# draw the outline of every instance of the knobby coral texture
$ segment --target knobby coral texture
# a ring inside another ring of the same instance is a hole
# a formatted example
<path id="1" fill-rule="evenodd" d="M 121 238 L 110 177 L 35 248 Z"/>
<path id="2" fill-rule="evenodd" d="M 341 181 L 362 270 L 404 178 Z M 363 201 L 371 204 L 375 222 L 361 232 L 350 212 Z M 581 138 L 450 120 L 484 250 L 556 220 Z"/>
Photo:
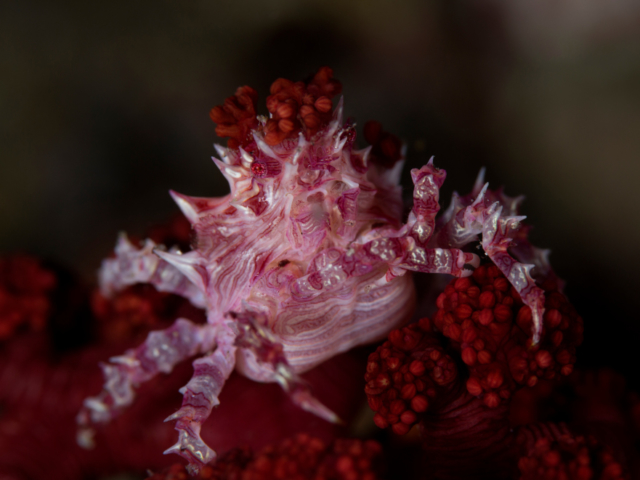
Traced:
<path id="1" fill-rule="evenodd" d="M 103 261 L 94 290 L 27 255 L 0 259 L 0 471 L 7 479 L 84 479 L 112 473 L 150 470 L 152 479 L 312 479 L 439 478 L 627 479 L 636 431 L 626 431 L 626 442 L 611 442 L 620 432 L 605 436 L 612 413 L 592 431 L 584 414 L 581 429 L 534 414 L 535 389 L 573 376 L 583 332 L 582 320 L 562 292 L 563 283 L 548 265 L 547 253 L 528 242 L 529 228 L 518 211 L 521 200 L 488 188 L 482 171 L 468 196 L 455 195 L 441 216 L 439 192 L 447 173 L 432 163 L 411 171 L 414 201 L 405 220 L 399 179 L 404 159 L 403 143 L 376 121 L 364 124 L 364 138 L 371 146 L 357 150 L 355 124 L 343 121 L 342 86 L 325 66 L 306 81 L 275 80 L 265 104 L 268 116 L 259 115 L 257 91 L 245 85 L 210 113 L 219 136 L 228 138 L 228 147 L 216 146 L 215 164 L 229 181 L 230 194 L 217 198 L 201 198 L 170 192 L 183 215 L 149 232 L 144 240 L 121 235 L 111 256 Z M 411 322 L 417 297 L 412 272 L 452 276 L 451 282 L 437 297 L 434 316 Z M 640 411 L 638 401 L 628 408 L 612 401 L 606 412 Z M 162 451 L 183 456 L 187 464 L 176 464 L 174 455 L 162 456 Z M 359 348 L 382 341 L 376 350 Z M 101 391 L 98 363 L 105 379 Z"/>

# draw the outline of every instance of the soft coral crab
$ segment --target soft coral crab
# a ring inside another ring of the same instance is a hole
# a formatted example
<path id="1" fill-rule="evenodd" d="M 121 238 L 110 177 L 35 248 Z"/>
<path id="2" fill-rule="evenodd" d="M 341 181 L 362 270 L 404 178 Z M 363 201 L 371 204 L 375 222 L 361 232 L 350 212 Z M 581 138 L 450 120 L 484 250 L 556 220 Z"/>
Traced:
<path id="1" fill-rule="evenodd" d="M 113 359 L 103 369 L 106 380 L 102 394 L 86 400 L 78 418 L 80 443 L 91 444 L 89 423 L 107 421 L 134 399 L 133 387 L 161 372 L 168 373 L 178 362 L 196 354 L 193 377 L 183 389 L 183 407 L 167 420 L 177 420 L 178 442 L 168 450 L 186 457 L 193 471 L 214 459 L 216 454 L 200 439 L 200 427 L 218 403 L 218 395 L 234 367 L 249 378 L 264 382 L 279 382 L 296 404 L 332 422 L 338 418 L 315 399 L 296 376 L 340 352 L 382 339 L 389 331 L 407 322 L 413 310 L 415 296 L 410 271 L 468 276 L 479 263 L 478 255 L 460 250 L 482 234 L 482 246 L 534 310 L 534 343 L 539 336 L 543 294 L 528 274 L 532 266 L 520 263 L 506 252 L 511 240 L 519 231 L 519 219 L 506 197 L 492 198 L 478 187 L 473 199 L 460 198 L 437 224 L 439 190 L 447 174 L 432 164 L 412 170 L 414 206 L 405 225 L 401 222 L 402 204 L 398 181 L 403 162 L 370 162 L 370 149 L 354 150 L 355 128 L 342 122 L 342 100 L 333 111 L 332 97 L 340 92 L 340 84 L 332 78 L 332 70 L 324 66 L 308 83 L 279 80 L 273 84 L 267 103 L 270 119 L 255 115 L 256 92 L 244 86 L 211 113 L 219 135 L 230 137 L 228 149 L 216 146 L 220 159 L 212 159 L 230 183 L 231 192 L 222 198 L 195 198 L 170 192 L 193 227 L 197 240 L 193 251 L 165 250 L 149 240 L 139 249 L 122 236 L 116 247 L 116 258 L 105 260 L 100 271 L 101 289 L 106 296 L 136 282 L 152 283 L 159 290 L 180 294 L 207 310 L 207 324 L 201 326 L 180 318 L 168 329 L 151 333 L 141 346 Z M 521 256 L 540 261 L 537 251 L 529 249 Z"/>

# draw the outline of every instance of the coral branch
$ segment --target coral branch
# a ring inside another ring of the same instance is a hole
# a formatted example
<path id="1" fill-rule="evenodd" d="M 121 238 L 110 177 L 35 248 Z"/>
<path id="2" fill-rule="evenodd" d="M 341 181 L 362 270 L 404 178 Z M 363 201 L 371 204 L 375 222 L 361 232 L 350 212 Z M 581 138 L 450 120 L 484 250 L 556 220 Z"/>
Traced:
<path id="1" fill-rule="evenodd" d="M 135 397 L 134 388 L 141 383 L 145 382 L 159 373 L 169 373 L 177 363 L 201 351 L 207 351 L 213 347 L 214 341 L 207 326 L 198 326 L 185 319 L 178 319 L 173 325 L 165 330 L 151 332 L 143 344 L 135 349 L 127 351 L 124 355 L 110 358 L 110 363 L 101 365 L 105 379 L 104 389 L 98 396 L 85 399 L 83 406 L 76 419 L 80 429 L 78 436 L 79 443 L 88 448 L 92 447 L 90 423 L 107 423 L 124 408 L 132 403 Z"/>
<path id="2" fill-rule="evenodd" d="M 139 283 L 149 283 L 153 285 L 160 291 L 174 293 L 189 299 L 194 306 L 205 307 L 203 292 L 182 272 L 177 268 L 159 257 L 156 253 L 167 255 L 152 240 L 147 239 L 142 248 L 137 249 L 124 234 L 119 237 L 115 249 L 116 258 L 108 258 L 103 261 L 99 274 L 99 280 L 101 291 L 105 296 L 109 297 L 128 286 Z M 174 254 L 179 253 L 172 249 L 169 253 Z M 184 254 L 185 259 L 190 254 Z"/>

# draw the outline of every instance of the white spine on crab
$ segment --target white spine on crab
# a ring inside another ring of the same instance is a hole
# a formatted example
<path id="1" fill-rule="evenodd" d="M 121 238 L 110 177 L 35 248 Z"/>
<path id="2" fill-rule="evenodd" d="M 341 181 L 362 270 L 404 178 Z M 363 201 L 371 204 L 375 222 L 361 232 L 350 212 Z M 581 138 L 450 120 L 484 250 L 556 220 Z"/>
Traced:
<path id="1" fill-rule="evenodd" d="M 398 160 L 392 168 L 387 172 L 385 176 L 388 180 L 391 185 L 399 185 L 400 183 L 401 174 L 403 170 L 405 162 L 404 155 Z"/>
<path id="2" fill-rule="evenodd" d="M 277 154 L 272 150 L 270 146 L 266 144 L 262 136 L 255 131 L 253 131 L 252 134 L 257 146 L 261 153 L 262 153 L 268 157 L 278 160 L 279 158 Z"/>
<path id="3" fill-rule="evenodd" d="M 485 184 L 486 167 L 481 167 L 476 178 L 474 185 L 472 189 L 471 194 L 477 196 L 483 187 L 484 184 L 485 190 L 488 185 L 488 183 Z"/>
<path id="4" fill-rule="evenodd" d="M 241 163 L 244 168 L 249 169 L 254 160 L 254 158 L 247 152 L 241 147 L 239 147 Z"/>
<path id="5" fill-rule="evenodd" d="M 206 275 L 203 268 L 200 264 L 201 260 L 197 252 L 193 251 L 183 254 L 179 252 L 168 252 L 156 249 L 155 248 L 154 253 L 167 263 L 174 267 L 176 269 L 190 281 L 193 285 L 203 292 L 205 291 L 205 279 Z"/>
<path id="6" fill-rule="evenodd" d="M 344 100 L 343 96 L 341 96 L 333 112 L 332 119 L 329 124 L 326 135 L 329 137 L 333 136 L 343 125 L 343 120 Z"/>
<path id="7" fill-rule="evenodd" d="M 497 206 L 484 222 L 482 245 L 487 254 L 519 293 L 524 303 L 531 308 L 533 324 L 533 344 L 539 343 L 542 331 L 544 308 L 544 292 L 536 284 L 530 273 L 535 266 L 521 263 L 514 259 L 507 250 L 520 224 L 526 217 L 522 216 L 506 217 L 501 217 L 503 206 Z"/>
<path id="8" fill-rule="evenodd" d="M 113 418 L 124 408 L 132 403 L 135 397 L 135 387 L 160 373 L 170 373 L 177 363 L 203 350 L 209 350 L 212 346 L 211 336 L 207 332 L 209 325 L 199 326 L 186 319 L 180 318 L 170 327 L 164 330 L 151 332 L 143 344 L 136 348 L 129 350 L 123 355 L 111 358 L 110 363 L 101 365 L 105 379 L 103 390 L 99 395 L 85 399 L 82 408 L 77 417 L 77 422 L 81 430 L 87 431 L 91 424 L 107 422 Z"/>
<path id="9" fill-rule="evenodd" d="M 156 253 L 161 251 L 152 240 L 147 239 L 142 248 L 138 249 L 130 243 L 125 234 L 121 234 L 115 248 L 116 258 L 110 258 L 103 261 L 98 274 L 100 289 L 102 294 L 109 297 L 129 286 L 139 283 L 151 283 L 157 290 L 180 295 L 190 300 L 195 306 L 204 307 L 205 303 L 203 289 L 197 287 L 178 269 L 158 257 Z M 163 251 L 162 254 L 172 255 Z"/>
<path id="10" fill-rule="evenodd" d="M 200 216 L 195 203 L 195 199 L 171 190 L 169 192 L 172 198 L 181 211 L 190 223 L 194 224 L 198 222 Z"/>
<path id="11" fill-rule="evenodd" d="M 216 327 L 215 339 L 216 349 L 213 353 L 197 359 L 193 362 L 194 374 L 188 383 L 180 391 L 183 395 L 183 400 L 181 408 L 165 420 L 165 422 L 177 420 L 175 427 L 179 434 L 178 442 L 163 453 L 175 453 L 181 455 L 189 462 L 189 470 L 192 475 L 197 474 L 200 468 L 216 458 L 216 454 L 202 439 L 200 435 L 201 427 L 209 416 L 213 408 L 219 404 L 219 395 L 225 383 L 235 366 L 235 344 L 236 335 L 226 323 L 220 322 Z"/>
<path id="12" fill-rule="evenodd" d="M 229 154 L 229 149 L 218 144 L 214 144 L 214 147 L 220 158 L 220 160 L 226 164 L 230 164 L 231 160 Z"/>
<path id="13" fill-rule="evenodd" d="M 236 187 L 236 182 L 244 176 L 243 167 L 239 166 L 229 165 L 214 157 L 212 157 L 214 164 L 218 167 L 220 171 L 226 179 L 229 184 L 232 195 L 235 191 Z"/>

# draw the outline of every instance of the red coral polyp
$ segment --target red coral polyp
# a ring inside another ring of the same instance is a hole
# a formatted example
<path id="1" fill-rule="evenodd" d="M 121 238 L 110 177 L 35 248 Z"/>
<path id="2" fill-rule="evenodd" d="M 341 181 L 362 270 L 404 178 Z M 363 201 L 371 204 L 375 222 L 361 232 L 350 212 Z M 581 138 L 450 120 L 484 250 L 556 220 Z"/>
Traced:
<path id="1" fill-rule="evenodd" d="M 320 439 L 304 433 L 300 433 L 279 443 L 267 446 L 255 454 L 247 449 L 237 448 L 230 451 L 220 458 L 214 466 L 206 466 L 196 476 L 191 476 L 182 465 L 175 465 L 151 476 L 146 480 L 375 480 L 379 477 L 380 469 L 381 446 L 375 441 L 365 441 L 354 439 L 338 439 L 329 445 Z"/>
<path id="2" fill-rule="evenodd" d="M 518 442 L 523 445 L 523 455 L 518 462 L 518 467 L 520 471 L 520 480 L 555 479 L 578 480 L 622 480 L 630 478 L 623 467 L 615 458 L 611 449 L 597 441 L 595 437 L 589 436 L 576 435 L 567 430 L 564 425 L 556 426 L 552 424 L 542 424 L 528 428 L 524 427 L 519 433 Z"/>
<path id="3" fill-rule="evenodd" d="M 546 293 L 541 342 L 535 345 L 531 342 L 532 326 L 531 309 L 522 303 L 520 296 L 496 265 L 488 264 L 478 268 L 471 277 L 457 279 L 447 286 L 437 300 L 438 311 L 434 317 L 434 324 L 451 342 L 469 369 L 469 377 L 466 383 L 470 395 L 481 396 L 487 406 L 494 407 L 508 400 L 514 391 L 522 385 L 534 386 L 540 378 L 550 379 L 571 373 L 576 360 L 575 349 L 582 341 L 582 320 L 563 294 L 557 291 Z"/>
<path id="4" fill-rule="evenodd" d="M 391 427 L 396 434 L 402 435 L 408 432 L 412 426 L 418 423 L 419 415 L 427 411 L 429 404 L 436 396 L 439 389 L 452 383 L 457 378 L 457 370 L 453 359 L 446 353 L 433 333 L 431 322 L 426 318 L 422 318 L 419 322 L 390 333 L 388 340 L 370 355 L 365 376 L 366 385 L 365 389 L 369 405 L 375 412 L 374 421 L 379 428 Z"/>
<path id="5" fill-rule="evenodd" d="M 342 87 L 339 81 L 333 79 L 333 70 L 328 67 L 321 67 L 309 83 L 301 82 L 295 82 L 282 78 L 275 81 L 272 85 L 270 91 L 271 95 L 267 99 L 267 107 L 271 115 L 265 126 L 265 142 L 269 145 L 276 145 L 280 143 L 286 138 L 294 137 L 303 128 L 309 136 L 314 135 L 321 128 L 331 122 L 333 106 L 332 98 L 341 93 Z"/>
<path id="6" fill-rule="evenodd" d="M 210 112 L 210 118 L 217 124 L 216 133 L 221 138 L 229 137 L 228 144 L 229 148 L 236 148 L 249 142 L 251 130 L 257 126 L 256 111 L 256 104 L 258 97 L 257 93 L 252 87 L 244 86 L 237 89 L 235 95 L 227 98 L 222 106 L 216 106 Z"/>

